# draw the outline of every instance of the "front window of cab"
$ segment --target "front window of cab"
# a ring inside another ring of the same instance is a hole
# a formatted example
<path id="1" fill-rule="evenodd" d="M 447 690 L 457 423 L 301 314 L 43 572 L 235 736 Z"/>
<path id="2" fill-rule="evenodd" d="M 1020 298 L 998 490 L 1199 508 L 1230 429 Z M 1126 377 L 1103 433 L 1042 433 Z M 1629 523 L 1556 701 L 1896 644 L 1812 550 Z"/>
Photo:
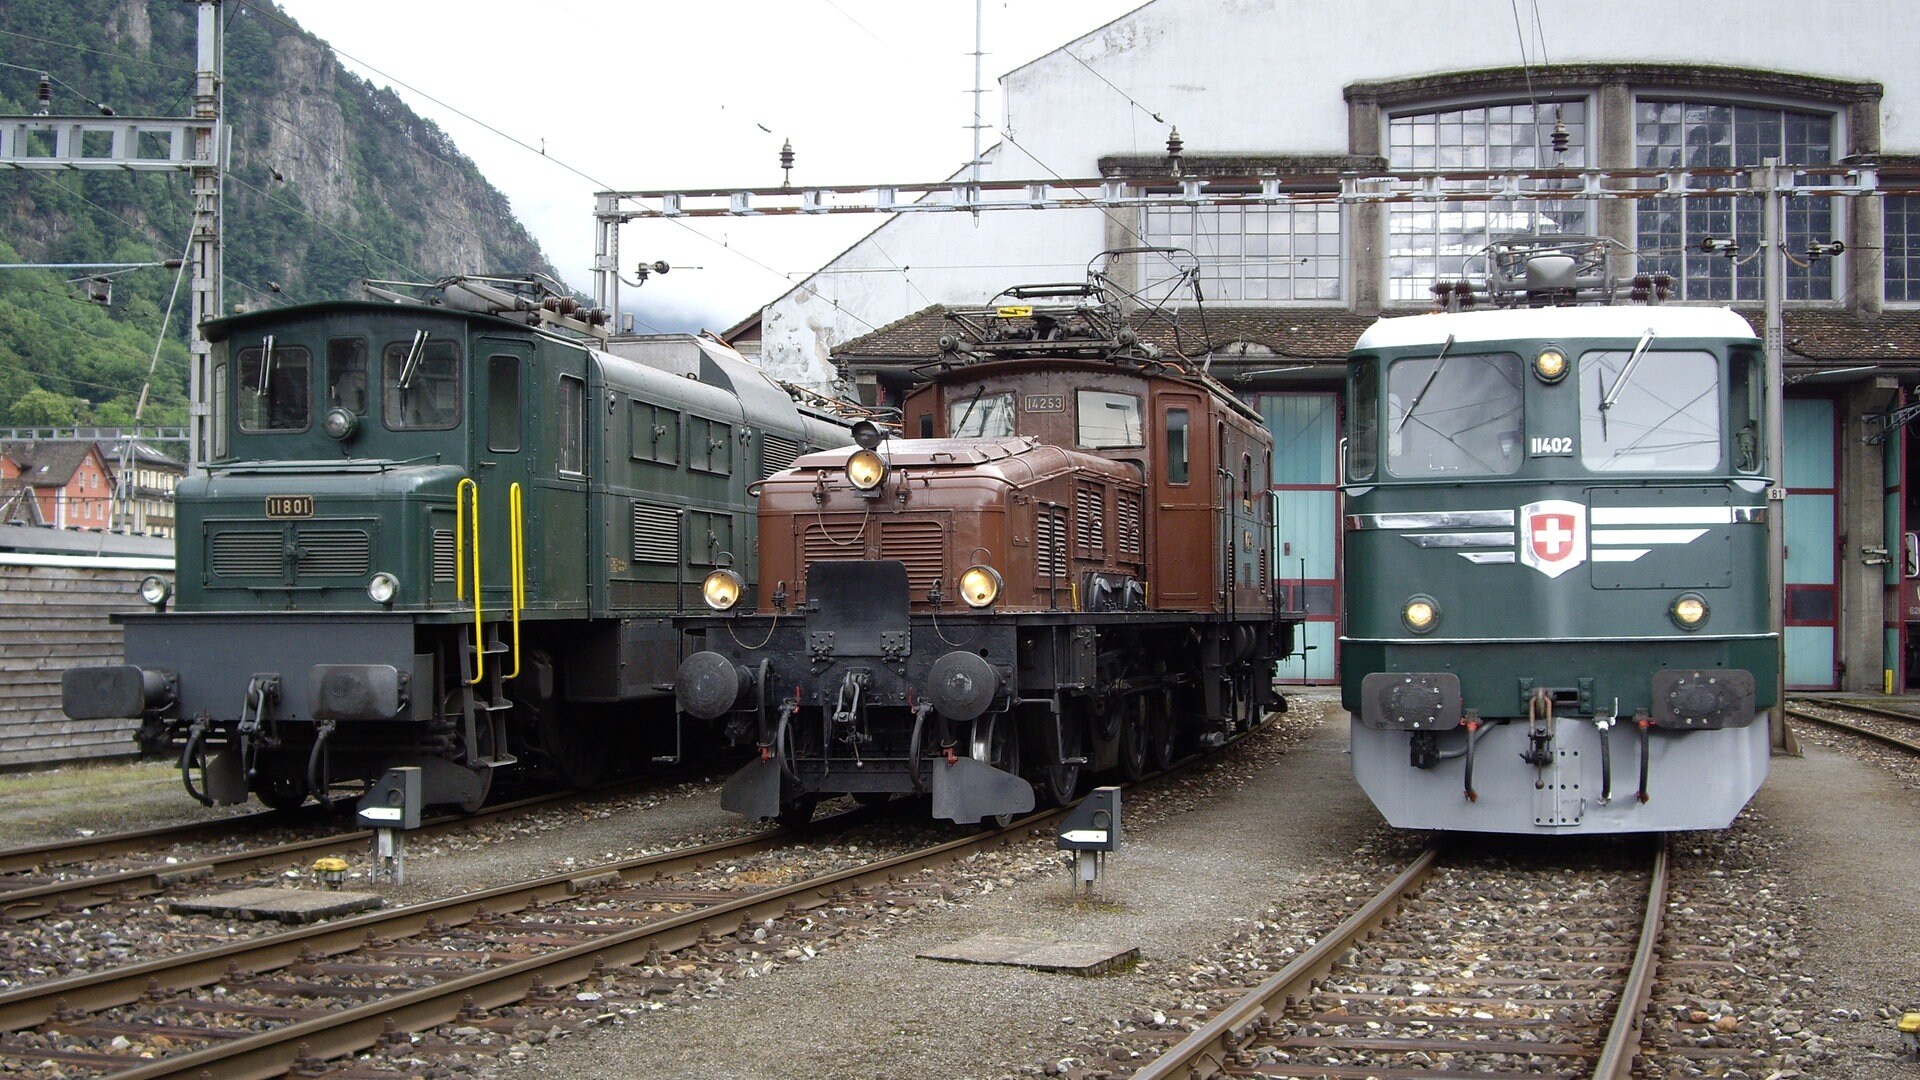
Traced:
<path id="1" fill-rule="evenodd" d="M 988 394 L 977 392 L 967 397 L 950 403 L 948 409 L 948 432 L 950 438 L 986 438 L 1007 437 L 1015 434 L 1013 395 L 1009 393 Z"/>
<path id="2" fill-rule="evenodd" d="M 247 432 L 302 431 L 309 426 L 311 353 L 304 346 L 276 345 L 271 335 L 259 343 L 242 349 L 238 354 L 237 420 L 240 430 Z"/>
<path id="3" fill-rule="evenodd" d="M 1139 447 L 1144 445 L 1139 398 L 1133 395 L 1102 391 L 1080 390 L 1077 394 L 1077 441 L 1079 446 L 1089 449 L 1109 449 Z"/>
<path id="4" fill-rule="evenodd" d="M 1722 432 L 1716 357 L 1705 351 L 1683 350 L 1648 352 L 1632 363 L 1633 349 L 1588 351 L 1579 360 L 1582 463 L 1589 472 L 1710 472 L 1721 464 Z"/>
<path id="5" fill-rule="evenodd" d="M 1387 469 L 1392 476 L 1408 479 L 1440 479 L 1445 477 L 1504 475 L 1516 472 L 1524 462 L 1523 364 L 1516 353 L 1456 354 L 1438 345 L 1433 356 L 1396 359 L 1387 370 L 1388 415 L 1386 421 Z"/>
<path id="6" fill-rule="evenodd" d="M 461 360 L 457 345 L 452 341 L 418 338 L 413 341 L 398 341 L 387 345 L 382 354 L 383 422 L 389 430 L 444 430 L 456 427 L 461 421 Z"/>

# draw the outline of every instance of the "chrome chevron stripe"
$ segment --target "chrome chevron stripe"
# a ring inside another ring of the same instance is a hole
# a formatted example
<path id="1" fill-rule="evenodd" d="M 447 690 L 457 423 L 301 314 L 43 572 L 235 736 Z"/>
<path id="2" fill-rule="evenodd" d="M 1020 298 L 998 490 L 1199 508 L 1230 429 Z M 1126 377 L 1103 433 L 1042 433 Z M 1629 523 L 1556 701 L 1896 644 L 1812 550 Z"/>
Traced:
<path id="1" fill-rule="evenodd" d="M 1345 516 L 1345 527 L 1351 531 L 1378 530 L 1445 529 L 1514 527 L 1517 511 L 1509 510 L 1479 510 L 1389 513 Z"/>
<path id="2" fill-rule="evenodd" d="M 1515 540 L 1515 533 L 1509 531 L 1503 532 L 1468 533 L 1411 533 L 1404 535 L 1406 539 L 1417 547 L 1428 549 L 1513 547 Z"/>
<path id="3" fill-rule="evenodd" d="M 1594 528 L 1590 534 L 1590 543 L 1595 544 L 1629 544 L 1640 545 L 1687 544 L 1707 533 L 1708 529 L 1606 529 Z"/>

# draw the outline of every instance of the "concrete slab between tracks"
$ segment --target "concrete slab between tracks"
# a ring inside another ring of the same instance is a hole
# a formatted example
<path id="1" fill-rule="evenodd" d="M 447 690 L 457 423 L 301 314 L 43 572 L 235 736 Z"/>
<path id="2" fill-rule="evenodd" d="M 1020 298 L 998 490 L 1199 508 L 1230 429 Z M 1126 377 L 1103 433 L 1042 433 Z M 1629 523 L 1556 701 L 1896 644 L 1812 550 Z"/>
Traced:
<path id="1" fill-rule="evenodd" d="M 171 913 L 182 915 L 202 915 L 249 920 L 276 920 L 289 923 L 302 924 L 377 908 L 383 904 L 383 898 L 377 894 L 331 890 L 307 890 L 264 887 L 254 887 L 225 893 L 185 898 L 168 903 Z"/>
<path id="2" fill-rule="evenodd" d="M 982 934 L 917 954 L 922 958 L 963 963 L 1014 966 L 1046 971 L 1057 971 L 1082 976 L 1095 976 L 1127 966 L 1138 960 L 1139 947 L 1109 942 L 1061 942 L 1039 941 L 995 934 Z"/>

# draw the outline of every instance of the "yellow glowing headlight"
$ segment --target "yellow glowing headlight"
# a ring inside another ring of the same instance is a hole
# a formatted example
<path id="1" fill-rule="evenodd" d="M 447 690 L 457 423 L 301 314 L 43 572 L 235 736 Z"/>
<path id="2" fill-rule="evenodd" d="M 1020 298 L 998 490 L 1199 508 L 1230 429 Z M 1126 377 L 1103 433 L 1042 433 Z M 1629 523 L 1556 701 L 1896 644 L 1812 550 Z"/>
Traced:
<path id="1" fill-rule="evenodd" d="M 743 587 L 742 581 L 738 574 L 728 569 L 719 569 L 709 573 L 702 582 L 702 597 L 709 607 L 717 611 L 731 610 L 740 600 Z"/>
<path id="2" fill-rule="evenodd" d="M 1675 623 L 1683 629 L 1695 629 L 1704 623 L 1708 614 L 1708 608 L 1704 598 L 1688 592 L 1675 599 L 1670 608 L 1670 616 Z"/>
<path id="3" fill-rule="evenodd" d="M 997 598 L 1002 588 L 1002 578 L 994 569 L 985 565 L 973 565 L 961 574 L 959 580 L 960 595 L 965 603 L 972 607 L 979 608 L 992 604 Z"/>
<path id="4" fill-rule="evenodd" d="M 1417 633 L 1425 633 L 1432 629 L 1437 623 L 1439 613 L 1437 603 L 1430 597 L 1418 595 L 1409 599 L 1403 607 L 1402 614 L 1403 621 L 1408 628 Z"/>
<path id="5" fill-rule="evenodd" d="M 850 483 L 856 488 L 863 491 L 872 490 L 884 480 L 887 470 L 886 464 L 875 450 L 868 449 L 857 450 L 849 459 L 845 467 L 845 473 Z"/>
<path id="6" fill-rule="evenodd" d="M 1558 382 L 1567 373 L 1567 364 L 1565 354 L 1559 350 L 1550 348 L 1541 351 L 1535 358 L 1534 367 L 1537 377 L 1548 383 Z"/>

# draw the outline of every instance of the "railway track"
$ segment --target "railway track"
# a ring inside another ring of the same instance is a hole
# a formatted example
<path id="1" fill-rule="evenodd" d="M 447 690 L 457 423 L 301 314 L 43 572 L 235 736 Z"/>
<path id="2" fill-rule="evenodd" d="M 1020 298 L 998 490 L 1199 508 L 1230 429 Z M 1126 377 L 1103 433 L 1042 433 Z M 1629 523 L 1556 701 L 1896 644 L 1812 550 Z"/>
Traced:
<path id="1" fill-rule="evenodd" d="M 1341 1079 L 1462 1077 L 1496 1072 L 1627 1080 L 1641 1044 L 1641 1025 L 1650 999 L 1667 886 L 1668 856 L 1662 843 L 1648 856 L 1597 855 L 1598 869 L 1538 859 L 1525 864 L 1431 849 L 1307 951 L 1132 1075 L 1138 1080 L 1239 1075 Z"/>
<path id="2" fill-rule="evenodd" d="M 1001 829 L 961 837 L 916 822 L 913 835 L 935 832 L 941 840 L 878 858 L 854 855 L 875 845 L 836 842 L 836 831 L 879 814 L 876 807 L 817 822 L 805 833 L 783 830 L 621 861 L 421 904 L 344 918 L 287 932 L 0 993 L 0 1074 L 58 1070 L 62 1076 L 218 1077 L 381 1073 L 381 1055 L 409 1062 L 467 1048 L 409 1035 L 447 1024 L 504 1030 L 525 1022 L 511 1014 L 516 1004 L 536 1011 L 562 999 L 558 990 L 616 968 L 640 964 L 645 984 L 671 985 L 660 958 L 675 954 L 675 971 L 696 970 L 701 963 L 733 964 L 842 933 L 835 921 L 935 901 L 947 886 L 929 871 L 1052 827 L 1066 810 L 1038 813 Z M 1218 754 L 1217 750 L 1139 783 L 1148 785 Z M 332 1061 L 371 1049 L 373 1061 Z"/>
<path id="3" fill-rule="evenodd" d="M 1785 712 L 1790 717 L 1865 738 L 1920 757 L 1920 714 L 1843 699 L 1794 699 L 1785 704 Z"/>
<path id="4" fill-rule="evenodd" d="M 246 839 L 274 832 L 308 833 L 331 820 L 319 815 L 287 815 L 268 811 L 212 822 L 198 822 L 20 847 L 0 852 L 0 921 L 16 922 L 108 904 L 148 898 L 189 883 L 199 886 L 215 881 L 306 866 L 318 855 L 372 842 L 372 830 L 331 831 L 322 836 L 303 835 L 259 846 L 247 846 Z M 427 819 L 411 836 L 424 837 L 459 832 L 533 811 L 620 796 L 659 780 L 624 782 L 586 792 L 553 793 L 501 803 L 470 814 L 448 814 Z"/>

